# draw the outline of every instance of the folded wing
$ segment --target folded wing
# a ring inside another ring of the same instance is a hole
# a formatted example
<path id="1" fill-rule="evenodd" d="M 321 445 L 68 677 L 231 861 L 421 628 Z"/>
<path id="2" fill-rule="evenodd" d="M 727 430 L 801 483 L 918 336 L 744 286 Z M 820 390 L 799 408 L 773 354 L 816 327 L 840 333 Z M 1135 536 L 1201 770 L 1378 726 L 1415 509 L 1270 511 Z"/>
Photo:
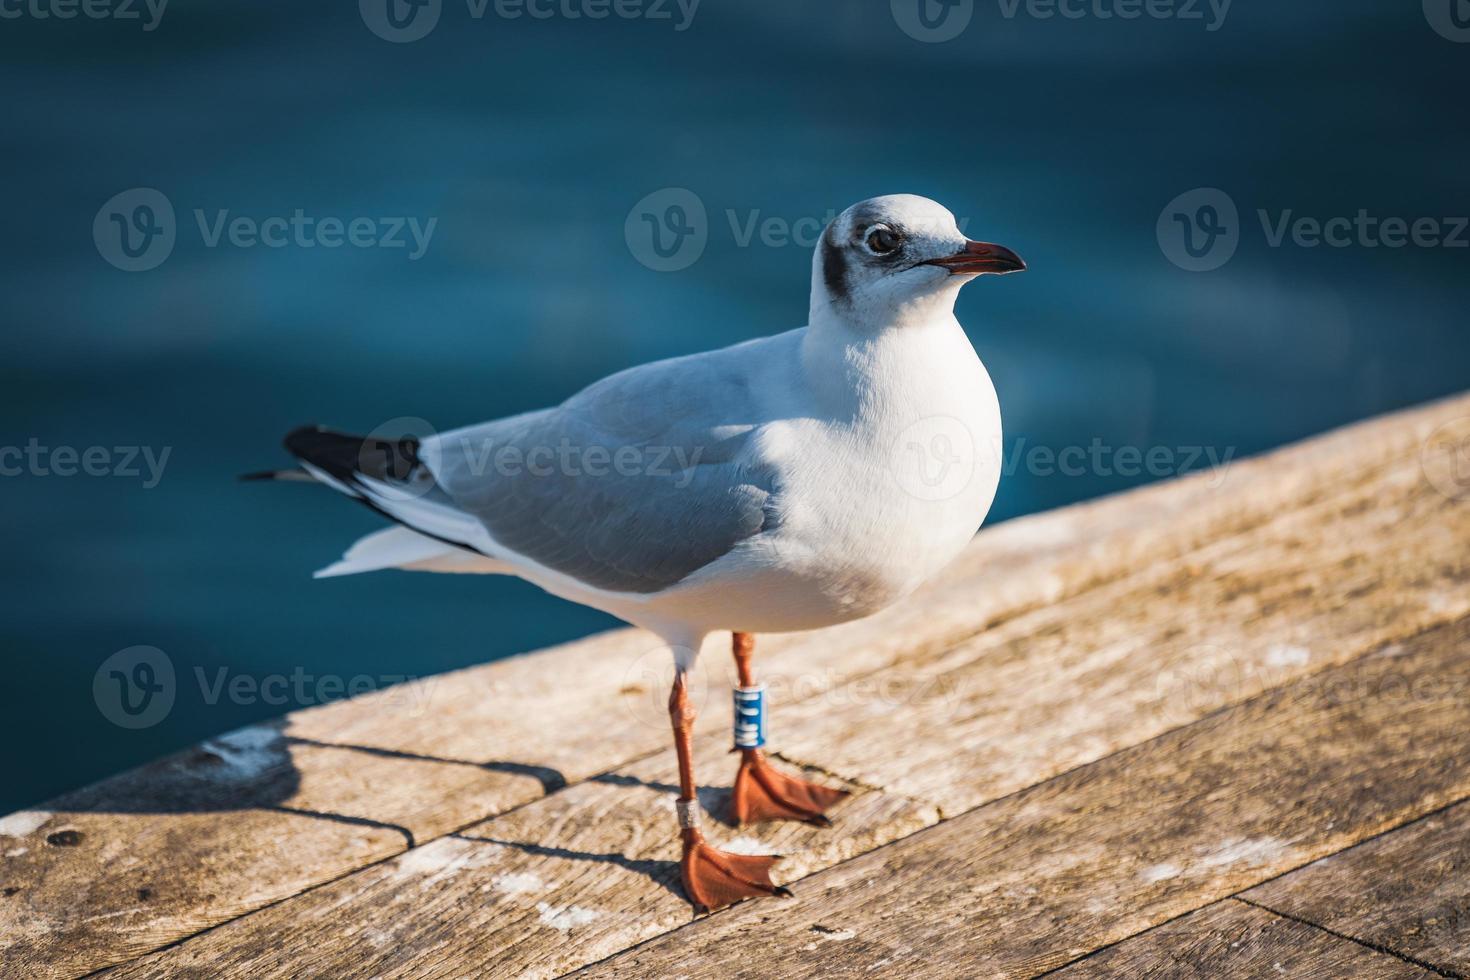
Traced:
<path id="1" fill-rule="evenodd" d="M 704 356 L 649 364 L 605 379 L 557 408 L 482 424 L 423 439 L 373 440 L 315 429 L 298 430 L 287 437 L 287 447 L 313 475 L 420 533 L 516 566 L 530 563 L 567 575 L 586 586 L 612 592 L 650 593 L 664 589 L 725 554 L 742 541 L 774 526 L 776 476 L 755 451 L 759 422 L 739 359 Z"/>

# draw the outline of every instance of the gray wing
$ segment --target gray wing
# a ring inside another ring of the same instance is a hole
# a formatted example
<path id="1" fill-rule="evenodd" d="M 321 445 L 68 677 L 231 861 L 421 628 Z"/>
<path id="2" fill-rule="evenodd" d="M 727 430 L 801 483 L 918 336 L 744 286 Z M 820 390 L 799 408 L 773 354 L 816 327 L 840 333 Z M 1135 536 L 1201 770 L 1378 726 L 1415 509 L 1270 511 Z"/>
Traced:
<path id="1" fill-rule="evenodd" d="M 497 545 L 601 590 L 645 593 L 663 590 L 730 551 L 737 543 L 774 526 L 774 472 L 753 458 L 752 442 L 758 424 L 741 358 L 722 352 L 647 365 L 604 379 L 559 407 L 443 434 L 435 443 L 432 467 L 436 483 L 454 507 L 479 520 Z"/>

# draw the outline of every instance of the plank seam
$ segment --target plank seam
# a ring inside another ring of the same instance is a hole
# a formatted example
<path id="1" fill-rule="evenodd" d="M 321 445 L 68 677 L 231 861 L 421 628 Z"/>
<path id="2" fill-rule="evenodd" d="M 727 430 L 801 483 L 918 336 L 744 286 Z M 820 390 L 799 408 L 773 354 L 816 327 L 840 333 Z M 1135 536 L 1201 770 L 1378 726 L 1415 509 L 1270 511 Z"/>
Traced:
<path id="1" fill-rule="evenodd" d="M 413 849 L 408 847 L 310 885 L 300 890 L 221 921 L 137 955 L 79 975 L 79 980 L 102 976 L 108 972 L 136 962 L 144 958 L 160 954 L 237 921 L 244 919 L 400 857 Z M 424 846 L 436 840 L 459 835 L 475 825 L 507 815 L 545 799 L 549 794 L 545 794 L 490 815 L 481 817 L 426 840 L 415 846 Z M 657 750 L 622 762 L 616 766 L 589 776 L 583 781 L 588 782 L 613 773 L 620 769 L 660 754 Z"/>
<path id="2" fill-rule="evenodd" d="M 1338 851 L 1310 860 L 1249 885 L 1232 894 L 1214 899 L 1127 936 L 1106 944 L 1035 976 L 1031 980 L 1038 980 L 1092 957 L 1124 942 L 1149 933 L 1202 910 L 1232 899 L 1257 907 L 1264 911 L 1337 935 L 1330 929 L 1279 911 L 1242 897 L 1243 893 L 1295 872 L 1325 859 L 1345 852 L 1380 837 L 1408 827 L 1420 821 L 1433 817 L 1469 800 L 1470 796 L 1465 796 L 1394 826 L 1365 837 Z M 1350 936 L 1341 937 L 1422 967 L 1443 976 L 1463 979 L 1461 975 L 1438 968 L 1385 948 L 1381 949 L 1371 943 L 1358 940 Z"/>
<path id="3" fill-rule="evenodd" d="M 1448 971 L 1433 964 L 1416 958 L 1375 942 L 1339 932 L 1321 924 L 1262 904 L 1242 897 L 1237 894 L 1230 897 L 1227 901 L 1236 901 L 1279 917 L 1320 931 L 1337 938 L 1414 965 L 1443 977 L 1464 980 L 1461 974 Z"/>
<path id="4" fill-rule="evenodd" d="M 444 837 L 455 835 L 487 821 L 493 821 L 583 782 L 590 782 L 662 753 L 661 748 L 624 759 L 598 773 L 554 787 L 543 786 L 542 794 L 495 813 L 486 814 L 387 855 L 317 882 L 285 896 L 128 958 L 80 975 L 84 977 L 96 977 L 108 971 L 166 951 L 230 923 L 253 915 L 394 859 L 415 848 Z M 1322 673 L 1347 666 L 1375 653 L 1390 643 L 1409 638 L 1403 637 L 1372 648 L 1341 664 L 1324 664 L 1322 668 L 1240 700 L 1221 705 L 1195 719 L 1170 728 L 1142 741 L 1118 748 L 1104 756 L 1084 762 L 975 806 L 950 814 L 934 801 L 891 791 L 784 756 L 779 756 L 794 765 L 804 765 L 831 777 L 871 791 L 935 807 L 940 817 L 938 821 L 912 832 L 917 833 L 964 814 L 992 805 L 1090 766 L 1099 764 L 1121 753 L 1146 745 L 1193 726 L 1268 694 Z M 1059 603 L 1073 601 L 1101 588 L 1133 578 L 1157 574 L 1156 567 L 1141 569 L 1129 566 L 1112 572 L 1089 577 L 1061 596 L 1050 600 L 1040 599 L 998 612 L 979 626 L 907 650 L 890 662 L 843 678 L 840 687 L 884 673 L 901 665 L 904 659 L 957 648 L 1003 625 Z M 1326 493 L 1301 499 L 1287 510 L 1266 511 L 1242 520 L 1237 516 L 1226 533 L 1207 537 L 1162 560 L 1170 564 L 1186 561 L 1190 555 L 1286 519 L 1300 512 L 1319 507 L 1337 497 L 1351 495 L 1349 490 L 1336 495 L 1329 489 Z M 447 762 L 473 766 L 482 765 L 469 760 L 436 759 L 411 753 L 287 736 L 294 742 L 328 748 L 355 749 L 416 761 Z M 1371 467 L 1372 472 L 1389 471 L 1414 454 L 1406 445 L 1390 452 Z M 1256 463 L 1311 443 L 1304 442 L 1252 458 Z M 579 968 L 583 969 L 659 938 L 655 936 Z M 906 840 L 912 833 L 862 853 L 867 854 Z M 819 699 L 829 692 L 823 691 L 795 703 L 805 703 Z M 307 815 L 331 818 L 335 815 L 303 811 L 290 811 Z M 950 667 L 947 673 L 973 665 L 973 660 Z M 1437 622 L 1423 628 L 1420 633 L 1444 624 Z M 394 826 L 403 833 L 412 841 L 412 835 Z"/>
<path id="5" fill-rule="evenodd" d="M 1280 872 L 1243 888 L 1228 897 L 1239 897 L 1248 891 L 1258 888 L 1317 863 L 1347 852 L 1383 837 L 1411 827 L 1415 824 L 1439 815 L 1455 807 L 1470 801 L 1470 794 L 1450 801 L 1440 806 L 1400 823 L 1366 836 L 1339 850 L 1320 856 L 1295 867 Z"/>
<path id="6" fill-rule="evenodd" d="M 1339 664 L 1324 664 L 1320 669 L 1301 675 L 1275 687 L 1265 689 L 1249 697 L 1219 706 L 1191 721 L 1178 725 L 1131 745 L 1120 747 L 1101 757 L 1078 764 L 1044 779 L 1024 786 L 973 807 L 951 815 L 947 813 L 934 801 L 909 797 L 902 797 L 937 808 L 940 819 L 903 836 L 830 866 L 834 868 L 856 859 L 902 842 L 916 834 L 935 827 L 944 822 L 985 807 L 991 806 L 1083 769 L 1100 764 L 1114 757 L 1168 737 L 1173 734 L 1201 724 L 1216 716 L 1258 699 L 1331 671 L 1343 669 L 1373 656 L 1389 646 L 1413 637 L 1409 636 L 1387 641 L 1377 646 L 1371 647 L 1352 659 Z M 105 966 L 81 975 L 84 978 L 98 977 L 108 971 L 166 951 L 235 921 L 249 917 L 283 903 L 392 860 L 412 849 L 406 848 L 313 884 L 308 887 L 212 925 L 125 960 Z M 444 837 L 459 835 L 470 828 L 486 821 L 493 821 L 548 798 L 552 793 L 546 793 L 491 815 L 481 817 L 447 831 L 433 838 L 427 838 L 417 846 L 422 846 Z M 700 920 L 696 919 L 656 936 L 652 936 L 635 944 L 583 965 L 559 977 L 570 976 L 578 970 L 583 970 L 678 931 Z M 555 793 L 582 782 L 591 782 L 614 773 L 619 770 L 660 754 L 663 750 L 659 749 L 620 762 L 615 766 L 574 782 L 570 782 Z M 812 767 L 834 779 L 848 781 L 855 785 L 866 788 L 862 783 L 819 768 Z M 1413 636 L 1442 627 L 1446 623 L 1438 623 L 1425 627 Z M 878 788 L 873 791 L 897 797 L 902 795 Z M 880 672 L 888 668 L 878 668 L 861 676 Z M 1463 799 L 1446 805 L 1443 809 L 1463 801 Z M 1274 879 L 1263 879 L 1252 887 Z M 822 694 L 814 694 L 812 698 L 819 698 Z M 795 766 L 803 763 L 790 762 Z M 1108 948 L 1104 946 L 1095 952 Z M 724 914 L 716 911 L 713 915 Z"/>
<path id="7" fill-rule="evenodd" d="M 1324 665 L 1321 669 L 1294 678 L 1283 684 L 1263 690 L 1252 696 L 1216 708 L 1194 720 L 1174 727 L 1132 745 L 1119 748 L 1103 756 L 1071 767 L 1050 777 L 1017 789 L 950 816 L 942 816 L 939 821 L 887 842 L 877 847 L 845 859 L 812 874 L 827 872 L 856 860 L 902 843 L 918 834 L 931 830 L 949 820 L 999 804 L 1014 797 L 1091 767 L 1100 765 L 1118 756 L 1203 724 L 1221 714 L 1306 682 L 1322 674 L 1346 669 L 1362 663 L 1390 647 L 1458 621 L 1458 618 L 1430 625 L 1408 636 L 1386 641 L 1365 650 L 1357 656 L 1341 663 Z M 554 980 L 562 980 L 672 935 L 701 921 L 729 914 L 733 906 L 694 919 L 666 932 L 655 935 L 557 976 Z M 1238 892 L 1220 896 L 1131 935 L 1107 944 L 1035 976 L 1044 977 L 1137 935 L 1141 935 L 1200 909 L 1238 896 Z M 1465 796 L 1359 841 L 1354 842 L 1350 847 L 1437 813 L 1470 799 Z M 1275 879 L 1330 855 L 1324 855 L 1252 884 L 1244 891 Z M 794 886 L 800 884 L 803 878 L 789 883 Z M 921 801 L 935 805 L 931 801 Z"/>
<path id="8" fill-rule="evenodd" d="M 1208 901 L 1196 907 L 1185 910 L 1177 914 L 1129 935 L 1107 943 L 1057 966 L 1031 976 L 1028 980 L 1040 980 L 1094 957 L 1114 947 L 1172 924 L 1204 910 L 1227 901 L 1234 896 L 1225 896 Z"/>

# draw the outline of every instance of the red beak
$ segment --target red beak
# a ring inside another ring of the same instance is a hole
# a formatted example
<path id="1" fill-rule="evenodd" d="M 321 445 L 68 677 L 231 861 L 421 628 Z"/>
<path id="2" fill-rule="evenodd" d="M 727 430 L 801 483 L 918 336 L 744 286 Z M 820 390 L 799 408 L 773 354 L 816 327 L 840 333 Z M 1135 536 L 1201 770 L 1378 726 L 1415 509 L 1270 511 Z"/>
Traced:
<path id="1" fill-rule="evenodd" d="M 996 244 L 973 241 L 967 241 L 965 248 L 954 255 L 930 260 L 926 264 L 938 265 L 949 270 L 952 275 L 969 274 L 1001 274 L 1025 270 L 1027 265 L 1021 258 L 1008 248 Z"/>

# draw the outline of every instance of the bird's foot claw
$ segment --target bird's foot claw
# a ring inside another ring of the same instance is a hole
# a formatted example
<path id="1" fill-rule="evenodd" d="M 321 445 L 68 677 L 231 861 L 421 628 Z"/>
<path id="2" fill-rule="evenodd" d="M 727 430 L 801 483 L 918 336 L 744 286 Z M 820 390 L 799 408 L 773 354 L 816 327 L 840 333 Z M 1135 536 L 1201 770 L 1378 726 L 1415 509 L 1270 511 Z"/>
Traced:
<path id="1" fill-rule="evenodd" d="M 791 891 L 775 884 L 770 880 L 770 868 L 778 858 L 770 855 L 747 855 L 718 850 L 707 843 L 697 830 L 685 830 L 681 871 L 684 890 L 698 912 L 713 911 L 747 898 L 774 895 L 790 897 Z"/>
<path id="2" fill-rule="evenodd" d="M 830 826 L 831 822 L 824 814 L 827 809 L 849 795 L 845 790 L 831 788 L 788 775 L 771 766 L 759 749 L 741 749 L 742 757 L 731 797 L 731 815 L 738 825 L 778 819 L 798 820 L 819 826 Z"/>

